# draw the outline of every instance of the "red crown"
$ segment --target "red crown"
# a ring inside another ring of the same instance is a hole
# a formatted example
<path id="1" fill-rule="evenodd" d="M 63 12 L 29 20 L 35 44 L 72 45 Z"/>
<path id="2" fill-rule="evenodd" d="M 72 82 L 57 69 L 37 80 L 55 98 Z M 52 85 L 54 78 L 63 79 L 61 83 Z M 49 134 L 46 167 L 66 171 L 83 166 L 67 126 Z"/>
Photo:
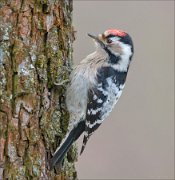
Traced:
<path id="1" fill-rule="evenodd" d="M 123 30 L 113 29 L 108 29 L 110 30 L 106 30 L 104 34 L 107 36 L 109 35 L 120 36 L 122 37 L 126 35 L 126 32 L 122 31 Z"/>

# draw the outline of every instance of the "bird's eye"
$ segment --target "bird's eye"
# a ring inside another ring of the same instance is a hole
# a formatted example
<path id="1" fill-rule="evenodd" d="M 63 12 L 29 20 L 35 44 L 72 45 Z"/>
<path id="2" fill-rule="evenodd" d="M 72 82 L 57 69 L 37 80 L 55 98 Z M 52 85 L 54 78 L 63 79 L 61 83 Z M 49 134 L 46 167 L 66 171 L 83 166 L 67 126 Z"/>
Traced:
<path id="1" fill-rule="evenodd" d="M 112 40 L 110 38 L 107 38 L 107 43 L 110 43 L 108 44 L 112 43 Z"/>

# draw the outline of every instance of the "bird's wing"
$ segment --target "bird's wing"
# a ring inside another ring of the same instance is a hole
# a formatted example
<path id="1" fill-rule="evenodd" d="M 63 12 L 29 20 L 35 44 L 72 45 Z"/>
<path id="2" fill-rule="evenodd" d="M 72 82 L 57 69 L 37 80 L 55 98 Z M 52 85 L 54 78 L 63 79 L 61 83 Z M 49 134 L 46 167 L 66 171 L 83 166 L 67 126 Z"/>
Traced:
<path id="1" fill-rule="evenodd" d="M 102 89 L 103 88 L 96 88 L 92 90 L 89 90 L 88 95 L 88 101 L 86 114 L 86 118 L 85 129 L 83 143 L 82 148 L 80 154 L 83 152 L 87 142 L 89 138 L 92 134 L 101 124 L 103 120 L 103 116 L 102 118 L 103 112 L 103 106 L 104 104 L 107 100 L 107 96 Z"/>

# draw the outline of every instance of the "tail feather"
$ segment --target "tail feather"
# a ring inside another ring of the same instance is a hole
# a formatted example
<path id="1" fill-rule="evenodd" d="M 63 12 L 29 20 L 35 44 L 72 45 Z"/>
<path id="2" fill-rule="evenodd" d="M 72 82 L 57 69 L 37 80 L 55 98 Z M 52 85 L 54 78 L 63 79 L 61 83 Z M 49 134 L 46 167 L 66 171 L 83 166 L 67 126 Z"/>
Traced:
<path id="1" fill-rule="evenodd" d="M 84 121 L 80 121 L 76 127 L 70 132 L 68 136 L 57 151 L 56 151 L 54 155 L 50 161 L 50 169 L 54 169 L 52 168 L 57 164 L 61 164 L 64 157 L 66 153 L 67 153 L 71 146 L 73 142 L 77 140 L 82 133 L 84 132 L 85 128 L 85 123 Z"/>
<path id="2" fill-rule="evenodd" d="M 52 168 L 57 164 L 61 164 L 64 157 L 66 153 L 69 149 L 73 142 L 73 137 L 69 136 L 62 145 L 55 153 L 51 160 L 50 161 L 50 169 L 54 169 Z"/>
<path id="3" fill-rule="evenodd" d="M 82 154 L 84 150 L 89 137 L 90 136 L 85 136 L 84 134 L 83 142 L 80 153 L 80 156 Z"/>

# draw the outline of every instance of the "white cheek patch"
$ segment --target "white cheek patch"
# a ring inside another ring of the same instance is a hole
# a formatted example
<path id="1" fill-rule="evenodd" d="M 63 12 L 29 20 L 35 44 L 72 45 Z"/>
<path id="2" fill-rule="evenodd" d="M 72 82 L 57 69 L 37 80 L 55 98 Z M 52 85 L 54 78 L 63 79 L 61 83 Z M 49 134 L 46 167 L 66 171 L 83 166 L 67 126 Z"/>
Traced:
<path id="1" fill-rule="evenodd" d="M 121 48 L 123 52 L 122 56 L 121 54 L 121 59 L 118 63 L 118 64 L 113 65 L 112 67 L 117 70 L 121 72 L 127 71 L 130 61 L 130 56 L 132 55 L 131 46 L 128 45 L 121 42 L 120 41 L 119 45 Z"/>

